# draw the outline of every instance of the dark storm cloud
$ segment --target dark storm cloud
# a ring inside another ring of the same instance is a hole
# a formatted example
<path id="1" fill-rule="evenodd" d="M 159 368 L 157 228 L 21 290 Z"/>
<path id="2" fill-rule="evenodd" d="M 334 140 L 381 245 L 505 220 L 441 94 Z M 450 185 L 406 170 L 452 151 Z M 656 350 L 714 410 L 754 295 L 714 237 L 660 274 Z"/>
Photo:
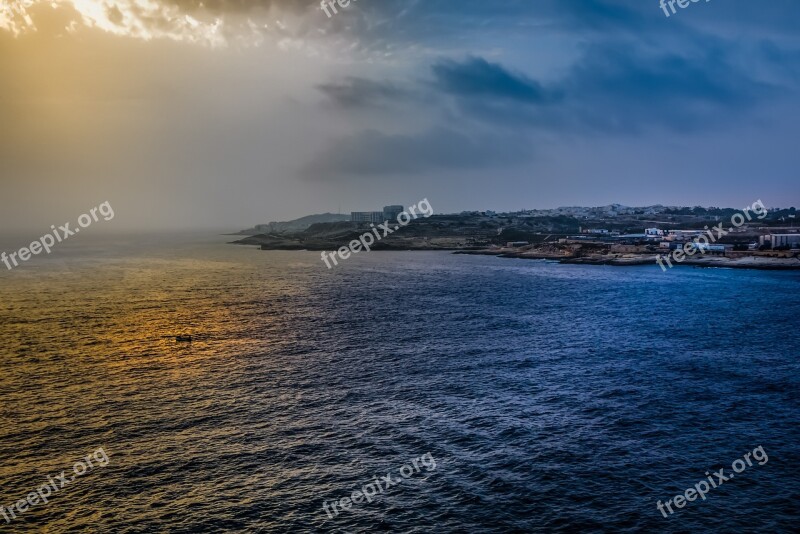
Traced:
<path id="1" fill-rule="evenodd" d="M 463 62 L 444 60 L 433 65 L 432 69 L 435 79 L 435 84 L 440 90 L 466 98 L 484 98 L 500 100 L 509 100 L 522 103 L 533 103 L 540 104 L 552 99 L 539 83 L 522 75 L 512 73 L 500 65 L 491 63 L 482 58 L 472 57 Z"/>
<path id="2" fill-rule="evenodd" d="M 529 28 L 575 41 L 580 52 L 565 63 L 559 76 L 539 79 L 506 62 L 473 53 L 460 58 L 444 57 L 429 64 L 419 64 L 411 78 L 422 82 L 349 78 L 343 82 L 322 84 L 317 87 L 342 110 L 366 110 L 392 102 L 413 101 L 419 112 L 473 138 L 502 135 L 530 139 L 543 135 L 551 139 L 579 135 L 629 136 L 662 131 L 682 133 L 713 131 L 743 120 L 759 105 L 793 91 L 776 83 L 774 76 L 797 64 L 797 54 L 762 38 L 755 47 L 760 69 L 743 52 L 744 46 L 736 35 L 718 31 L 706 18 L 722 8 L 730 18 L 733 9 L 746 8 L 760 24 L 783 26 L 780 10 L 736 3 L 708 6 L 667 19 L 656 2 L 591 0 L 506 1 L 502 2 L 431 0 L 405 3 L 401 10 L 395 1 L 372 5 L 370 13 L 379 21 L 359 34 L 368 42 L 371 37 L 406 42 L 440 43 L 484 35 L 527 32 Z M 395 172 L 414 159 L 414 170 L 463 166 L 463 158 L 430 157 L 429 133 L 397 137 L 371 131 L 337 142 L 335 157 L 320 157 L 328 162 L 327 173 Z M 498 161 L 527 158 L 525 143 L 483 143 L 471 156 L 470 165 L 477 159 L 493 162 L 492 149 L 503 149 Z M 364 146 L 405 154 L 402 158 L 378 158 Z M 793 19 L 800 9 L 780 0 Z M 357 160 L 363 157 L 370 161 L 359 167 Z M 417 150 L 426 153 L 415 159 L 412 153 Z"/>
<path id="3" fill-rule="evenodd" d="M 305 170 L 307 174 L 383 174 L 399 172 L 416 172 L 438 168 L 467 168 L 528 159 L 531 135 L 544 134 L 550 136 L 596 135 L 627 136 L 662 130 L 682 133 L 715 129 L 734 122 L 761 103 L 783 94 L 784 90 L 758 80 L 746 69 L 736 65 L 729 52 L 713 40 L 708 40 L 706 48 L 690 53 L 640 50 L 623 42 L 609 42 L 589 47 L 560 80 L 545 84 L 480 57 L 438 60 L 430 68 L 433 80 L 416 86 L 416 98 L 421 102 L 426 94 L 426 111 L 469 135 L 455 134 L 449 130 L 402 136 L 385 135 L 377 131 L 368 131 L 339 141 Z M 412 91 L 399 91 L 392 82 L 351 78 L 345 84 L 323 84 L 320 89 L 343 108 L 368 108 L 379 102 L 410 98 Z M 441 104 L 448 99 L 455 103 L 455 108 Z M 494 140 L 498 131 L 502 131 L 503 142 Z M 781 55 L 772 52 L 773 61 L 780 61 Z"/>
<path id="4" fill-rule="evenodd" d="M 679 130 L 714 128 L 762 102 L 781 94 L 781 89 L 753 77 L 747 70 L 735 66 L 730 54 L 722 47 L 710 46 L 693 55 L 664 52 L 647 53 L 622 43 L 607 43 L 590 47 L 563 78 L 546 85 L 483 58 L 471 57 L 461 61 L 446 59 L 435 62 L 430 69 L 434 79 L 430 85 L 417 85 L 415 91 L 400 90 L 390 81 L 372 81 L 353 77 L 345 83 L 319 85 L 320 89 L 338 105 L 350 108 L 373 106 L 377 102 L 416 97 L 419 101 L 427 91 L 429 103 L 440 103 L 439 97 L 452 97 L 463 119 L 474 118 L 497 126 L 547 128 L 552 131 L 598 130 L 604 133 L 633 133 L 657 127 Z M 778 61 L 783 57 L 771 50 L 772 61 Z M 437 94 L 430 94 L 431 86 Z"/>

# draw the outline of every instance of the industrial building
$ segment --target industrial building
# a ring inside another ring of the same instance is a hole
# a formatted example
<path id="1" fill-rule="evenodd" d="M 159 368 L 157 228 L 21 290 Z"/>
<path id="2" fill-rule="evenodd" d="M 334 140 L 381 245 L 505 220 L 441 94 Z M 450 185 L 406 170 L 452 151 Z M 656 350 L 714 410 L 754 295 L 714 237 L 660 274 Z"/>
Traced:
<path id="1" fill-rule="evenodd" d="M 759 245 L 762 246 L 766 245 L 773 249 L 784 247 L 796 248 L 800 247 L 800 233 L 793 234 L 769 234 L 760 236 L 759 241 Z"/>
<path id="2" fill-rule="evenodd" d="M 396 220 L 400 213 L 404 212 L 405 208 L 401 205 L 392 205 L 383 207 L 383 216 L 384 220 L 388 220 L 391 221 Z"/>
<path id="3" fill-rule="evenodd" d="M 351 222 L 373 223 L 377 224 L 382 223 L 386 220 L 382 211 L 376 211 L 372 212 L 351 212 Z"/>
<path id="4" fill-rule="evenodd" d="M 389 206 L 385 206 L 382 211 L 356 212 L 351 212 L 351 222 L 362 222 L 379 224 L 385 221 L 392 221 L 396 220 L 399 214 L 405 211 L 405 208 L 401 205 L 391 205 Z"/>
<path id="5" fill-rule="evenodd" d="M 668 234 L 665 238 L 666 240 L 675 241 L 689 241 L 699 237 L 706 234 L 706 230 L 669 230 Z"/>

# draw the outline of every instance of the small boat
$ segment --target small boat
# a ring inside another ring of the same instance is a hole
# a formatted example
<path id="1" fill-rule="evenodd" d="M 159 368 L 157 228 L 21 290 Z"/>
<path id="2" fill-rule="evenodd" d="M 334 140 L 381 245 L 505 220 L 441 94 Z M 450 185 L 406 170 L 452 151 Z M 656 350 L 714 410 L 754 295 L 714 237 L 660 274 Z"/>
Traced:
<path id="1" fill-rule="evenodd" d="M 191 342 L 192 340 L 192 336 L 190 335 L 179 335 L 175 337 L 176 342 Z"/>

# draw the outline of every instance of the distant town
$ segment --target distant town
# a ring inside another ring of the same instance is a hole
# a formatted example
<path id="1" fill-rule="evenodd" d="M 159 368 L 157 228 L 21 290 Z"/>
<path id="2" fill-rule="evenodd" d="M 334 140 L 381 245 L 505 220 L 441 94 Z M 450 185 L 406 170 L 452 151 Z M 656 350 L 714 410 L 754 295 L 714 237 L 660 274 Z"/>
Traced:
<path id="1" fill-rule="evenodd" d="M 455 214 L 439 214 L 415 221 L 384 240 L 376 249 L 393 250 L 450 250 L 462 253 L 485 254 L 532 259 L 552 259 L 567 263 L 593 263 L 619 265 L 652 263 L 655 256 L 683 248 L 715 228 L 725 228 L 724 234 L 697 244 L 699 254 L 685 263 L 702 266 L 727 265 L 731 267 L 766 268 L 793 268 L 800 263 L 800 227 L 797 223 L 795 208 L 764 208 L 759 217 L 743 217 L 741 209 L 709 207 L 670 207 L 664 206 L 632 207 L 613 204 L 600 207 L 567 207 L 500 213 L 492 211 L 466 211 Z M 400 205 L 388 205 L 381 210 L 307 216 L 293 221 L 262 224 L 239 233 L 246 236 L 236 244 L 256 245 L 265 250 L 334 250 L 347 243 L 370 225 L 394 220 L 404 208 Z M 731 225 L 731 219 L 742 218 L 741 225 Z"/>

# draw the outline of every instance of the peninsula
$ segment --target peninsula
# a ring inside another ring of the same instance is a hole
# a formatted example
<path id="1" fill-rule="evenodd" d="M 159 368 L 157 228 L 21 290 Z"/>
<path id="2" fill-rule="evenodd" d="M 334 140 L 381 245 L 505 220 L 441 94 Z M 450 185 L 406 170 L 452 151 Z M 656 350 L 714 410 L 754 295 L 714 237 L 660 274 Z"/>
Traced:
<path id="1" fill-rule="evenodd" d="M 755 217 L 733 208 L 669 207 L 662 206 L 630 207 L 615 204 L 601 207 L 568 207 L 549 210 L 529 210 L 510 213 L 497 213 L 490 211 L 435 215 L 418 219 L 376 243 L 373 250 L 448 250 L 460 254 L 490 255 L 508 258 L 547 260 L 563 263 L 625 266 L 655 264 L 657 258 L 666 258 L 706 235 L 713 236 L 713 244 L 698 248 L 698 253 L 671 263 L 686 266 L 800 270 L 800 231 L 795 222 L 796 208 L 765 209 Z M 353 220 L 344 220 L 342 215 L 309 216 L 293 221 L 258 226 L 239 233 L 247 235 L 234 244 L 258 246 L 264 250 L 337 250 L 371 228 L 360 213 L 353 213 Z M 717 236 L 711 231 L 716 228 L 721 229 Z M 321 219 L 332 222 L 313 222 Z"/>

